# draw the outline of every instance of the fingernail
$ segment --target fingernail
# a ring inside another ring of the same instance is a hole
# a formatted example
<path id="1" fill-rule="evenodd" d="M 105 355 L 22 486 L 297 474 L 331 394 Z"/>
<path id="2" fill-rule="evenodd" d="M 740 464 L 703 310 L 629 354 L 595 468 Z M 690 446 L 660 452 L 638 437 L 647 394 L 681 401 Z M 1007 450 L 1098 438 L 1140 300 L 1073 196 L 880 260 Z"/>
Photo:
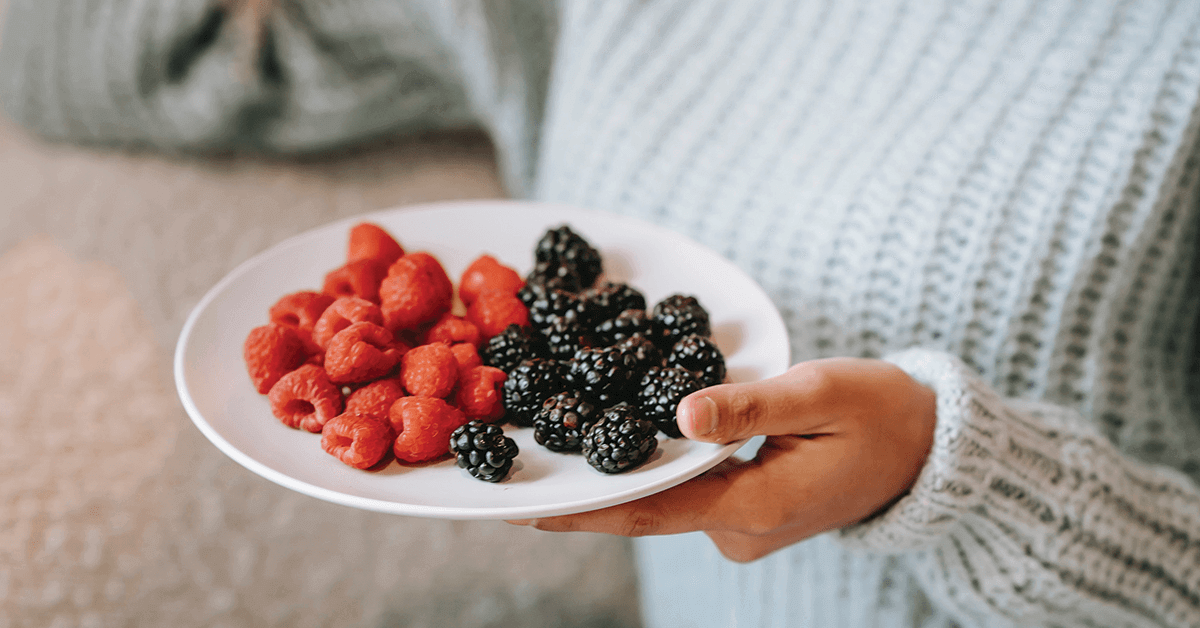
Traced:
<path id="1" fill-rule="evenodd" d="M 524 520 L 508 520 L 505 522 L 513 525 L 526 526 L 531 524 L 533 520 L 528 519 Z"/>
<path id="2" fill-rule="evenodd" d="M 708 397 L 701 397 L 685 405 L 683 419 L 689 423 L 695 436 L 708 436 L 716 431 L 718 420 L 718 410 L 716 402 Z"/>

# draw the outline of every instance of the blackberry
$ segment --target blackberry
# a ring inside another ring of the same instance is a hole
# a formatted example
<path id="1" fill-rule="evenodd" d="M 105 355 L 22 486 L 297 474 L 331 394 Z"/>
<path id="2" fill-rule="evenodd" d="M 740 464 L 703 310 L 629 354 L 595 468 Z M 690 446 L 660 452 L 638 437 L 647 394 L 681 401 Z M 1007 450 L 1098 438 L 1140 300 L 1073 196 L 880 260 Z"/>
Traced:
<path id="1" fill-rule="evenodd" d="M 578 298 L 575 294 L 561 290 L 540 290 L 534 297 L 528 308 L 528 313 L 531 326 L 540 331 L 546 328 L 554 318 L 564 318 L 574 322 L 578 320 L 577 306 Z"/>
<path id="2" fill-rule="evenodd" d="M 651 320 L 644 309 L 628 309 L 621 312 L 615 317 L 604 321 L 596 326 L 594 335 L 596 344 L 600 346 L 611 346 L 627 338 L 638 336 L 649 338 L 653 336 Z"/>
<path id="3" fill-rule="evenodd" d="M 587 432 L 583 439 L 582 451 L 588 463 L 601 472 L 612 474 L 628 471 L 646 462 L 656 450 L 658 445 L 656 434 L 658 430 L 652 421 L 641 418 L 633 407 L 626 405 L 619 405 L 606 411 L 600 419 Z"/>
<path id="4" fill-rule="evenodd" d="M 653 422 L 660 431 L 672 438 L 678 438 L 682 436 L 676 420 L 676 413 L 679 402 L 688 395 L 704 388 L 703 383 L 690 371 L 681 367 L 675 366 L 662 368 L 652 368 L 641 378 L 638 400 L 638 404 L 645 418 Z"/>
<path id="5" fill-rule="evenodd" d="M 667 360 L 668 366 L 679 366 L 695 373 L 705 386 L 717 385 L 723 382 L 726 374 L 726 367 L 723 355 L 720 350 L 711 339 L 692 334 L 680 339 L 672 348 Z"/>
<path id="6" fill-rule="evenodd" d="M 663 350 L 668 350 L 682 337 L 694 334 L 708 338 L 711 334 L 709 314 L 699 303 L 695 297 L 678 294 L 674 294 L 661 301 L 654 306 L 651 317 L 658 336 L 657 342 Z"/>
<path id="7" fill-rule="evenodd" d="M 571 359 L 577 351 L 587 345 L 587 340 L 583 328 L 574 319 L 560 316 L 551 316 L 546 325 L 540 331 L 545 340 L 549 356 L 556 359 L 567 360 Z"/>
<path id="8" fill-rule="evenodd" d="M 521 427 L 529 427 L 545 400 L 555 394 L 567 389 L 566 378 L 566 368 L 562 362 L 550 359 L 533 359 L 522 362 L 511 371 L 503 384 L 503 402 L 506 412 L 505 416 L 511 424 Z"/>
<path id="9" fill-rule="evenodd" d="M 482 357 L 485 364 L 501 369 L 507 373 L 524 360 L 549 356 L 544 337 L 530 328 L 515 324 L 511 324 L 501 333 L 489 339 L 482 352 Z"/>
<path id="10" fill-rule="evenodd" d="M 569 375 L 569 383 L 586 394 L 602 408 L 607 408 L 623 401 L 631 401 L 635 399 L 637 385 L 640 381 L 637 357 L 634 352 L 612 347 L 607 348 L 584 348 L 577 351 L 571 363 Z"/>
<path id="11" fill-rule="evenodd" d="M 467 470 L 473 477 L 490 482 L 499 482 L 507 476 L 519 451 L 518 447 L 512 438 L 505 436 L 501 426 L 473 420 L 453 431 L 450 438 L 450 451 L 456 455 L 458 466 Z"/>
<path id="12" fill-rule="evenodd" d="M 533 422 L 535 441 L 553 451 L 560 452 L 579 451 L 584 435 L 599 417 L 599 411 L 594 405 L 575 392 L 562 392 L 547 399 Z"/>
<path id="13" fill-rule="evenodd" d="M 602 322 L 613 318 L 622 312 L 629 309 L 640 310 L 646 310 L 646 301 L 642 293 L 625 283 L 604 282 L 599 285 L 585 290 L 579 294 L 577 309 L 581 322 L 589 327 L 593 327 Z"/>
<path id="14" fill-rule="evenodd" d="M 557 289 L 572 293 L 577 293 L 583 288 L 579 275 L 572 272 L 569 268 L 551 263 L 536 263 L 534 268 L 525 278 L 526 285 L 519 291 L 517 296 L 525 303 L 528 308 L 537 292 Z"/>
<path id="15" fill-rule="evenodd" d="M 537 266 L 545 264 L 548 269 L 557 266 L 561 271 L 557 269 L 555 275 L 572 274 L 578 275 L 582 288 L 590 287 L 602 272 L 602 260 L 599 252 L 582 237 L 571 230 L 569 226 L 563 225 L 557 228 L 546 231 L 536 245 L 534 253 Z"/>
<path id="16" fill-rule="evenodd" d="M 613 348 L 632 353 L 636 362 L 635 368 L 639 377 L 652 367 L 663 366 L 665 358 L 659 349 L 647 338 L 636 336 L 621 341 L 613 346 Z"/>

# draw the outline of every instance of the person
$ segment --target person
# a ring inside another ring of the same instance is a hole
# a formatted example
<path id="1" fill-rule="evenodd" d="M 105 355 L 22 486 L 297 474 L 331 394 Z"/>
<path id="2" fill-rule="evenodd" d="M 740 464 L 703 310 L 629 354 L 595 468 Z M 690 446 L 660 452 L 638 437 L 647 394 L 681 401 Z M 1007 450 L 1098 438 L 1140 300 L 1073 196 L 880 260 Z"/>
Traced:
<path id="1" fill-rule="evenodd" d="M 640 216 L 689 235 L 744 267 L 769 292 L 788 324 L 794 368 L 765 381 L 718 386 L 690 396 L 678 412 L 687 437 L 720 444 L 751 435 L 768 436 L 753 460 L 730 460 L 702 477 L 651 497 L 590 513 L 518 522 L 547 530 L 587 530 L 635 536 L 648 626 L 1200 626 L 1200 326 L 1200 137 L 1200 4 L 1168 1 L 969 0 L 852 2 L 515 0 L 398 3 L 381 0 L 139 3 L 15 0 L 4 36 L 0 70 L 9 115 L 48 137 L 83 143 L 304 152 L 417 129 L 479 125 L 492 135 L 504 180 L 512 194 Z"/>

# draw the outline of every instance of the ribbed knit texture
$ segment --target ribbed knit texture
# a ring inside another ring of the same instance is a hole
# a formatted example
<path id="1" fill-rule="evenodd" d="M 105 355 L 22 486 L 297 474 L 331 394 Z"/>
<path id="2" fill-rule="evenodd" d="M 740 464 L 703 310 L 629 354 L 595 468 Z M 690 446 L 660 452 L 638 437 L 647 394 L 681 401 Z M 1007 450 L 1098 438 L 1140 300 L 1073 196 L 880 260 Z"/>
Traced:
<path id="1" fill-rule="evenodd" d="M 652 626 L 1200 626 L 1200 328 L 1200 132 L 1200 4 L 1193 2 L 902 0 L 567 2 L 558 9 L 534 3 L 410 3 L 423 22 L 383 21 L 398 3 L 381 0 L 289 3 L 274 14 L 275 110 L 255 113 L 255 136 L 271 148 L 304 149 L 385 129 L 456 124 L 473 115 L 495 136 L 511 188 L 541 198 L 636 215 L 670 226 L 720 251 L 755 276 L 785 315 L 795 360 L 834 355 L 887 356 L 939 393 L 935 448 L 912 493 L 869 523 L 802 543 L 744 567 L 721 559 L 701 535 L 639 541 L 646 619 Z M 197 31 L 183 3 L 101 33 L 56 19 L 52 37 L 6 34 L 1 74 L 13 115 L 52 136 L 92 141 L 135 140 L 170 146 L 227 145 L 231 82 L 201 77 L 203 64 L 174 83 L 130 81 L 144 60 L 165 63 L 159 41 L 180 41 Z M 87 81 L 46 80 L 73 71 L 85 40 L 118 39 L 112 32 L 136 33 Z M 413 58 L 430 67 L 428 91 L 403 89 Z M 49 3 L 27 3 L 15 13 L 27 24 L 55 18 Z M 186 92 L 187 117 L 149 96 L 158 90 Z M 379 72 L 334 72 L 368 56 L 352 46 L 372 46 Z M 216 37 L 196 50 L 219 51 L 224 29 Z"/>

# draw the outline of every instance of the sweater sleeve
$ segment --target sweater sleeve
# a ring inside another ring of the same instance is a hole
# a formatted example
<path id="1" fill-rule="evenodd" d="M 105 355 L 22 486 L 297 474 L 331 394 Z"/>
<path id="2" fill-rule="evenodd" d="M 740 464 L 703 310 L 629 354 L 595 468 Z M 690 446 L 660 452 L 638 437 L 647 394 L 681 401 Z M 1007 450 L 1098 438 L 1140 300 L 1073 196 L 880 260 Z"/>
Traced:
<path id="1" fill-rule="evenodd" d="M 431 0 L 274 0 L 260 16 L 248 13 L 249 3 L 223 0 L 14 0 L 7 15 L 0 53 L 0 85 L 7 114 L 23 125 L 50 139 L 101 145 L 134 145 L 187 150 L 245 149 L 286 153 L 317 151 L 396 134 L 430 129 L 483 126 L 496 142 L 503 176 L 513 193 L 523 193 L 530 174 L 555 31 L 554 8 L 549 0 L 521 0 L 444 2 Z"/>
<path id="2" fill-rule="evenodd" d="M 1200 492 L 1186 476 L 1170 468 L 1146 466 L 1123 455 L 1082 416 L 1058 406 L 1000 398 L 962 362 L 946 353 L 911 349 L 888 358 L 937 393 L 937 424 L 932 452 L 912 491 L 881 515 L 839 533 L 843 543 L 881 552 L 905 552 L 913 572 L 936 603 L 970 622 L 992 625 L 999 616 L 1017 625 L 1110 626 L 1200 626 Z"/>

